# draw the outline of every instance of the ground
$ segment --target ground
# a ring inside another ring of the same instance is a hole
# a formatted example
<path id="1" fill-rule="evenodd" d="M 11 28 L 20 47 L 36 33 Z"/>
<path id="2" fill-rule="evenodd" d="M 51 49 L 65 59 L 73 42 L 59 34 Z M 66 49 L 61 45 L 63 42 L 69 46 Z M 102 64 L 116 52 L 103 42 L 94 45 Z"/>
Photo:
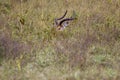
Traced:
<path id="1" fill-rule="evenodd" d="M 120 0 L 0 0 L 0 80 L 119 80 L 120 78 Z M 68 10 L 67 17 L 71 17 L 71 16 L 76 18 L 75 20 L 70 22 L 70 25 L 66 27 L 63 31 L 56 30 L 53 26 L 54 19 L 59 17 L 63 15 L 67 9 Z"/>

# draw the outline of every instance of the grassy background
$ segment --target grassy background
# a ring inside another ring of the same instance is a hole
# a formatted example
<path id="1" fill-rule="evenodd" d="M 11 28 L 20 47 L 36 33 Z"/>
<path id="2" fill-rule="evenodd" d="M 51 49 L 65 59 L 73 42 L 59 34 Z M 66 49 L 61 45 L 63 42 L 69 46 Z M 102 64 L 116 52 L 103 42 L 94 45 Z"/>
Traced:
<path id="1" fill-rule="evenodd" d="M 120 78 L 120 0 L 0 0 L 0 80 L 119 80 Z M 70 17 L 75 12 L 77 16 L 77 20 L 73 21 L 64 31 L 56 31 L 53 27 L 53 22 L 54 18 L 61 16 L 66 11 L 64 10 L 68 10 L 67 17 Z"/>

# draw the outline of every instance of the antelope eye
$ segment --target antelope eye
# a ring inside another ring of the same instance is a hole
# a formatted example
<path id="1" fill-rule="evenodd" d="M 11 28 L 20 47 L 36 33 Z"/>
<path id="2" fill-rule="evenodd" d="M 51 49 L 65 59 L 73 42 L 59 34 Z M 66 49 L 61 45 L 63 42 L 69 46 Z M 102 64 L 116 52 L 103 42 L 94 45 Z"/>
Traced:
<path id="1" fill-rule="evenodd" d="M 69 24 L 68 20 L 66 23 L 67 24 Z"/>

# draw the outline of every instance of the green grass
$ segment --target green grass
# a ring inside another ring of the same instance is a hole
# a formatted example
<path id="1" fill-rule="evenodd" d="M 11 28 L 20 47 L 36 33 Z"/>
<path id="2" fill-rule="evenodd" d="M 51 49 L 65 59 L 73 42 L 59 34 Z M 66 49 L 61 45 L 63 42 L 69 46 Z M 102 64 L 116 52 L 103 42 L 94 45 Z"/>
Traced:
<path id="1" fill-rule="evenodd" d="M 0 0 L 0 80 L 119 80 L 120 78 L 120 17 L 120 0 L 98 0 L 100 1 L 94 0 L 4 0 Z M 61 17 L 67 9 L 68 11 L 67 17 L 75 16 L 77 19 L 75 20 L 67 27 L 62 31 L 58 31 L 55 29 L 53 27 L 54 18 Z"/>

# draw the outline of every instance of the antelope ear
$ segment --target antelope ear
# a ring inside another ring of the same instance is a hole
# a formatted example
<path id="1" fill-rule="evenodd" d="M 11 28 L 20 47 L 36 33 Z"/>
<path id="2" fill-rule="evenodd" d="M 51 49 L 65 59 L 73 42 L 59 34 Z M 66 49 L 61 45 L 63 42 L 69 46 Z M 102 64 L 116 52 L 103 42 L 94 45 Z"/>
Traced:
<path id="1" fill-rule="evenodd" d="M 53 27 L 57 27 L 59 23 L 58 23 L 57 19 L 54 19 L 53 26 Z"/>
<path id="2" fill-rule="evenodd" d="M 71 16 L 71 18 L 77 19 L 78 16 L 76 12 L 73 10 L 73 12 Z"/>

